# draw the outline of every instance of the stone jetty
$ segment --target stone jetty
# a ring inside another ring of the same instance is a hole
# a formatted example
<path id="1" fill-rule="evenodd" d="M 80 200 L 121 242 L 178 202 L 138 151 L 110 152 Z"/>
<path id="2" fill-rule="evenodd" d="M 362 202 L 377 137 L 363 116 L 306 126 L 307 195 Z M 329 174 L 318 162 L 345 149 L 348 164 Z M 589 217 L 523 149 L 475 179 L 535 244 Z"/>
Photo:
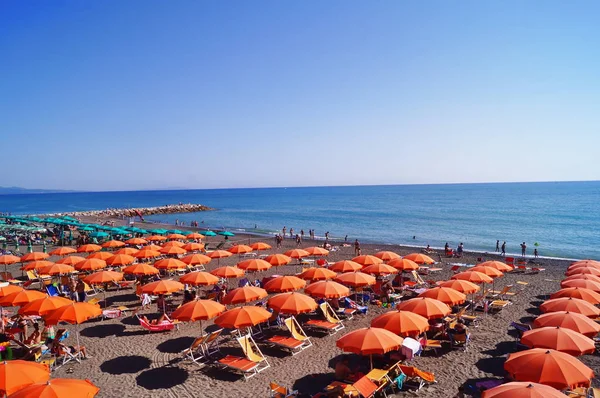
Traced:
<path id="1" fill-rule="evenodd" d="M 215 210 L 209 207 L 199 204 L 173 204 L 169 205 L 153 207 L 131 208 L 114 208 L 102 210 L 97 210 L 73 212 L 59 213 L 49 214 L 49 216 L 59 217 L 61 216 L 84 217 L 99 217 L 116 218 L 145 216 L 159 214 L 165 214 L 186 213 Z"/>

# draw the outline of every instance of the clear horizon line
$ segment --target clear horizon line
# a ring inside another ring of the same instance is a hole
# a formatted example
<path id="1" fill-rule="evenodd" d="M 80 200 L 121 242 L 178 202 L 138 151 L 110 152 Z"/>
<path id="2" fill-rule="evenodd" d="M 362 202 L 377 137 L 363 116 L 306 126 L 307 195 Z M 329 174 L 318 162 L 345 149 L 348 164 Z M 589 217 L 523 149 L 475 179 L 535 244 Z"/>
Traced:
<path id="1" fill-rule="evenodd" d="M 96 193 L 119 192 L 141 192 L 164 191 L 210 190 L 257 189 L 283 189 L 306 188 L 325 188 L 348 187 L 373 187 L 396 186 L 422 186 L 445 185 L 472 185 L 505 184 L 521 184 L 544 183 L 568 183 L 591 182 L 599 182 L 600 180 L 545 180 L 541 181 L 504 181 L 482 182 L 455 182 L 433 183 L 400 183 L 378 184 L 319 185 L 278 186 L 256 186 L 234 187 L 193 188 L 180 187 L 174 188 L 156 188 L 125 190 L 118 189 L 112 190 L 87 190 L 65 189 L 39 188 L 6 187 L 34 191 L 38 190 L 43 191 L 56 191 L 54 192 L 48 192 L 28 193 L 28 192 L 9 194 L 0 194 L 1 195 L 35 194 L 78 193 Z"/>

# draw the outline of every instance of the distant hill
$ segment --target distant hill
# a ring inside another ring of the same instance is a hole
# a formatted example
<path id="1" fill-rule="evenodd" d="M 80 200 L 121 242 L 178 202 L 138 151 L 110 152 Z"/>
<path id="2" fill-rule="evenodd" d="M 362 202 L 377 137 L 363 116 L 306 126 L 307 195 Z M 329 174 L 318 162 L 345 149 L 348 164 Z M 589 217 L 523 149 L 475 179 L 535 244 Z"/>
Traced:
<path id="1" fill-rule="evenodd" d="M 35 189 L 30 189 L 19 187 L 0 187 L 0 195 L 22 194 L 26 194 L 49 193 L 57 193 L 74 192 L 76 191 L 58 190 Z"/>

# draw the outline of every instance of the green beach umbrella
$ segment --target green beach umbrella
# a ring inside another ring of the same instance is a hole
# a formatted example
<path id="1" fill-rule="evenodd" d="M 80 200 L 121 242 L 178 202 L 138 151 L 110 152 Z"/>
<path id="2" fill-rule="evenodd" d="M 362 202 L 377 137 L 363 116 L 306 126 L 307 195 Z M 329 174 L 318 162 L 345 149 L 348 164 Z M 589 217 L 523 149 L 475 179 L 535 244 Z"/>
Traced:
<path id="1" fill-rule="evenodd" d="M 174 230 L 169 230 L 166 232 L 173 234 L 182 234 L 182 231 L 177 229 L 172 229 Z"/>
<path id="2" fill-rule="evenodd" d="M 166 234 L 167 232 L 167 230 L 161 229 L 155 229 L 150 231 L 151 232 L 154 234 L 163 235 L 161 234 Z"/>
<path id="3" fill-rule="evenodd" d="M 207 230 L 208 231 L 202 231 L 199 233 L 205 236 L 209 236 L 213 237 L 217 235 L 215 232 Z"/>
<path id="4" fill-rule="evenodd" d="M 235 234 L 231 232 L 227 231 L 221 231 L 216 234 L 229 237 L 231 237 L 235 236 Z"/>
<path id="5" fill-rule="evenodd" d="M 108 237 L 109 235 L 108 233 L 100 231 L 96 231 L 89 234 L 90 237 L 101 238 Z"/>

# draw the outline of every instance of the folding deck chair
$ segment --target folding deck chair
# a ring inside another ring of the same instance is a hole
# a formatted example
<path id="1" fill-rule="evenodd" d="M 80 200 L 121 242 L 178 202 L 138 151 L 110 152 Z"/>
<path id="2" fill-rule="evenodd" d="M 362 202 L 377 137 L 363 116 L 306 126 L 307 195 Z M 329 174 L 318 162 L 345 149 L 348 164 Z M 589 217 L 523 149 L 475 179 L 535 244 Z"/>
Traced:
<path id="1" fill-rule="evenodd" d="M 140 323 L 140 326 L 145 329 L 149 332 L 159 332 L 170 331 L 176 328 L 177 324 L 173 322 L 166 321 L 160 324 L 152 324 L 147 322 L 141 318 L 136 314 L 136 316 Z"/>
<path id="2" fill-rule="evenodd" d="M 318 320 L 314 319 L 307 322 L 306 321 L 306 325 L 314 328 L 326 331 L 332 335 L 345 328 L 342 322 L 337 316 L 337 315 L 326 301 L 319 305 L 319 308 L 324 316 L 325 320 Z"/>
<path id="3" fill-rule="evenodd" d="M 183 350 L 181 354 L 184 356 L 184 359 L 189 359 L 193 362 L 199 365 L 204 365 L 203 359 L 204 360 L 207 358 L 202 347 L 202 346 L 208 337 L 209 336 L 205 334 L 195 339 L 192 343 L 187 349 Z"/>
<path id="4" fill-rule="evenodd" d="M 284 324 L 290 333 L 291 337 L 287 336 L 277 335 L 267 339 L 269 343 L 289 351 L 293 356 L 312 346 L 310 338 L 305 334 L 295 318 L 292 316 L 285 319 Z"/>
<path id="5" fill-rule="evenodd" d="M 208 334 L 206 340 L 202 344 L 202 349 L 207 356 L 214 354 L 220 351 L 220 341 L 219 339 L 223 331 L 222 328 L 212 332 Z"/>
<path id="6" fill-rule="evenodd" d="M 249 333 L 237 339 L 246 357 L 242 357 L 230 355 L 218 360 L 219 365 L 231 370 L 242 374 L 246 380 L 254 376 L 270 367 L 270 365 Z"/>
<path id="7" fill-rule="evenodd" d="M 403 387 L 417 391 L 427 384 L 431 384 L 436 383 L 435 377 L 433 373 L 423 371 L 415 367 L 411 366 L 399 365 L 400 371 L 406 375 L 406 379 L 403 384 Z"/>
<path id="8" fill-rule="evenodd" d="M 274 382 L 270 382 L 269 386 L 271 390 L 271 398 L 290 398 L 297 397 L 298 395 L 298 391 L 296 390 L 290 390 L 286 387 L 280 385 Z"/>

